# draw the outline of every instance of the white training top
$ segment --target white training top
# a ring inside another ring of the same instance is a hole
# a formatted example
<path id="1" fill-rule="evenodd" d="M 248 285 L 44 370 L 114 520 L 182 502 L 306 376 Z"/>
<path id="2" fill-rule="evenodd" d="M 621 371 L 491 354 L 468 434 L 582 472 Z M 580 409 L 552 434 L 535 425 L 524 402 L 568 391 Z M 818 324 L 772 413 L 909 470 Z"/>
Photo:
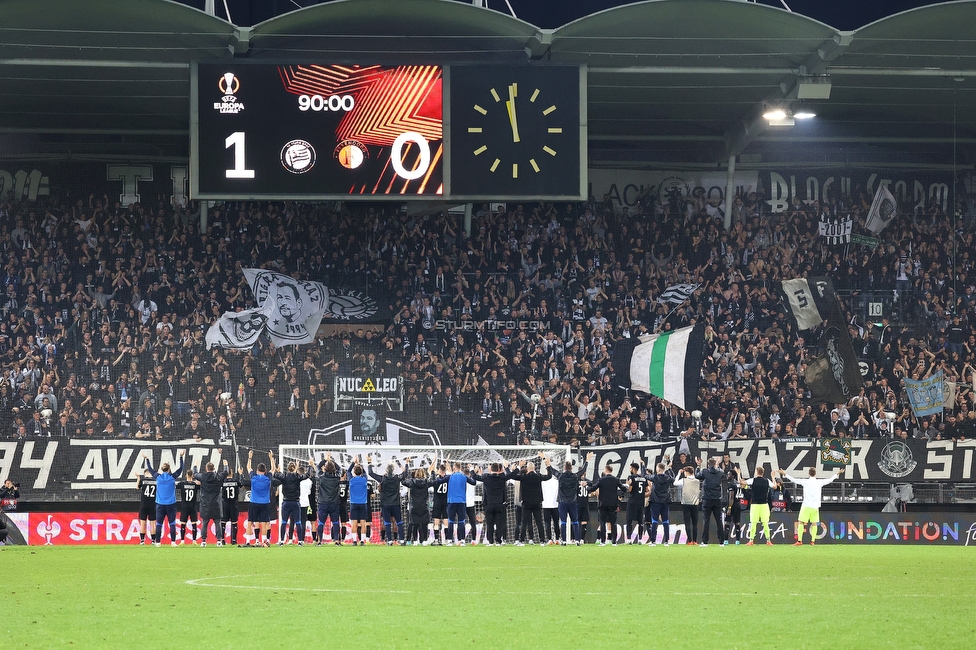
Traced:
<path id="1" fill-rule="evenodd" d="M 558 480 L 552 478 L 541 483 L 543 495 L 543 499 L 542 508 L 558 508 Z"/>
<path id="2" fill-rule="evenodd" d="M 786 474 L 785 478 L 803 487 L 804 491 L 801 506 L 804 507 L 817 508 L 821 507 L 822 499 L 822 490 L 824 486 L 832 482 L 840 475 L 833 473 L 828 479 L 819 479 L 815 477 L 811 477 L 799 479 Z"/>

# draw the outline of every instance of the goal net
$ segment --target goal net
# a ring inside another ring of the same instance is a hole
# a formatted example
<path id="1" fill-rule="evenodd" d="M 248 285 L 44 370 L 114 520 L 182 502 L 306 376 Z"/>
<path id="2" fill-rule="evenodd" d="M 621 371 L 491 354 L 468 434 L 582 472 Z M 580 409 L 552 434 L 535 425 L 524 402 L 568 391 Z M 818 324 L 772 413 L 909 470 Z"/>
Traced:
<path id="1" fill-rule="evenodd" d="M 370 464 L 375 474 L 383 474 L 388 463 L 394 463 L 397 473 L 401 472 L 406 458 L 410 469 L 430 469 L 436 457 L 437 464 L 457 462 L 487 471 L 491 462 L 516 464 L 522 461 L 533 461 L 541 470 L 543 466 L 539 457 L 540 451 L 549 459 L 553 468 L 561 470 L 567 460 L 577 466 L 579 461 L 567 445 L 496 446 L 380 446 L 346 445 L 327 446 L 317 445 L 280 445 L 279 456 L 283 468 L 293 461 L 300 465 L 311 463 L 317 466 L 329 454 L 342 470 L 347 469 L 358 455 L 363 466 Z M 474 488 L 474 500 L 475 522 L 468 521 L 466 533 L 468 540 L 479 543 L 486 541 L 483 523 L 482 485 L 480 481 Z M 516 483 L 509 480 L 506 512 L 508 543 L 516 540 Z M 372 515 L 371 542 L 380 542 L 383 524 L 380 518 L 380 505 L 378 491 L 374 489 L 370 498 L 370 506 Z M 401 501 L 405 526 L 409 520 L 406 488 L 401 488 Z M 550 533 L 536 534 L 540 541 L 559 537 L 558 521 Z M 555 494 L 557 483 L 555 479 L 543 482 L 544 492 Z M 432 508 L 433 488 L 428 493 L 428 505 Z M 433 524 L 430 524 L 428 539 L 433 539 Z M 329 542 L 329 526 L 323 532 Z"/>

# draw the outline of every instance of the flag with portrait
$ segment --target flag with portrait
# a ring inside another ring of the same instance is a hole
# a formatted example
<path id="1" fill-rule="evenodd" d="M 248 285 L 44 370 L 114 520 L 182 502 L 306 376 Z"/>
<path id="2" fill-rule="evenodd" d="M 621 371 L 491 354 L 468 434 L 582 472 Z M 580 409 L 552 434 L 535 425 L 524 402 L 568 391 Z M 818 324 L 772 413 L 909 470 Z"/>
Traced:
<path id="1" fill-rule="evenodd" d="M 305 344 L 313 342 L 329 301 L 329 290 L 322 283 L 304 280 L 297 280 L 285 274 L 259 269 L 244 269 L 244 274 L 260 308 L 269 316 L 265 327 L 269 337 L 276 346 Z"/>

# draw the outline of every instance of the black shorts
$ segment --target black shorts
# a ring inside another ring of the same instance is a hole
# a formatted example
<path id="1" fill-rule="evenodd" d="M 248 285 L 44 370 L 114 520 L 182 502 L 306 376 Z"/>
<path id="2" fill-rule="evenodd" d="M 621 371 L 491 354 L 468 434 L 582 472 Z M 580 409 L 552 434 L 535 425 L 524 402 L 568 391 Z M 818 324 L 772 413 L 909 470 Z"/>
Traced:
<path id="1" fill-rule="evenodd" d="M 589 515 L 588 517 L 589 510 L 589 502 L 577 502 L 579 516 L 579 522 L 589 522 Z"/>
<path id="2" fill-rule="evenodd" d="M 139 516 L 139 520 L 142 521 L 146 520 L 155 521 L 156 519 L 156 506 L 155 502 L 147 502 L 143 501 L 140 503 Z"/>
<path id="3" fill-rule="evenodd" d="M 635 521 L 641 523 L 645 520 L 643 504 L 642 502 L 634 502 L 632 506 L 628 501 L 626 520 L 628 524 Z"/>
<path id="4" fill-rule="evenodd" d="M 350 519 L 354 521 L 371 521 L 371 513 L 368 504 L 350 504 Z"/>
<path id="5" fill-rule="evenodd" d="M 198 519 L 199 514 L 198 509 L 196 505 L 191 508 L 184 508 L 180 510 L 180 515 L 181 521 L 185 522 L 190 521 L 194 521 Z"/>
<path id="6" fill-rule="evenodd" d="M 341 523 L 346 523 L 350 521 L 348 503 L 344 501 L 339 504 L 339 519 Z"/>
<path id="7" fill-rule="evenodd" d="M 442 502 L 435 500 L 433 504 L 431 515 L 433 519 L 448 519 L 447 508 L 447 504 L 446 500 Z"/>
<path id="8" fill-rule="evenodd" d="M 270 512 L 271 508 L 269 503 L 262 504 L 250 503 L 248 510 L 248 520 L 252 523 L 270 523 Z"/>
<path id="9" fill-rule="evenodd" d="M 237 502 L 228 502 L 224 501 L 221 506 L 221 521 L 236 523 L 238 520 L 239 511 Z"/>

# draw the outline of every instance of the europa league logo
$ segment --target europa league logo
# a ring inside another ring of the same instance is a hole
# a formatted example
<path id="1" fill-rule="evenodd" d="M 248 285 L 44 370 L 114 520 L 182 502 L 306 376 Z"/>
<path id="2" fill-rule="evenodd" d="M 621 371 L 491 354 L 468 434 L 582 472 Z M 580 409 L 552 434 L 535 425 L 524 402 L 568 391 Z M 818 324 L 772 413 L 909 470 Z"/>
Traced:
<path id="1" fill-rule="evenodd" d="M 240 87 L 240 82 L 233 72 L 225 72 L 218 82 L 218 87 L 223 94 L 232 96 L 236 94 Z"/>

